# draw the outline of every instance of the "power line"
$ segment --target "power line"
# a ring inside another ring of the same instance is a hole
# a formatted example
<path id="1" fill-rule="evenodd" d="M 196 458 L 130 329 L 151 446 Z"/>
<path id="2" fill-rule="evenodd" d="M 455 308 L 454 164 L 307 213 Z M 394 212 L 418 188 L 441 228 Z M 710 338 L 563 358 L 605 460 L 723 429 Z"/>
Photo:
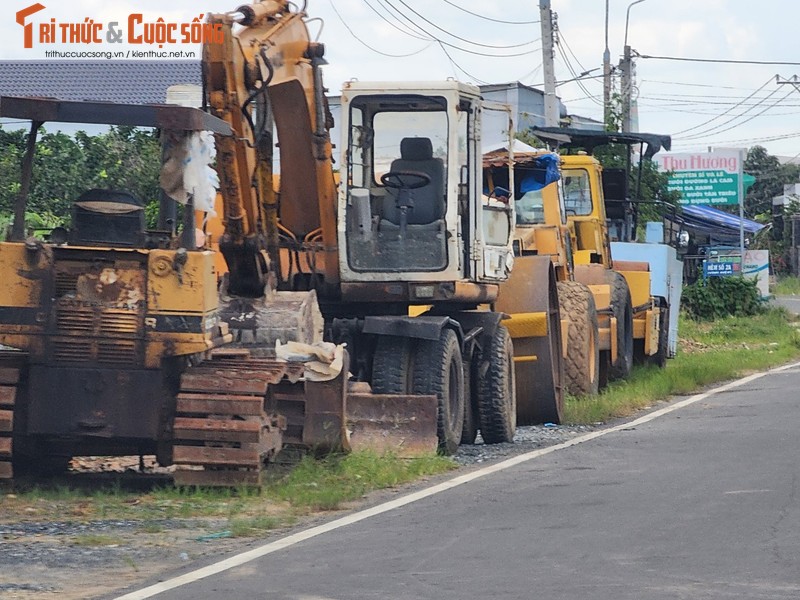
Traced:
<path id="1" fill-rule="evenodd" d="M 384 52 L 375 48 L 356 35 L 356 34 L 349 26 L 335 7 L 334 0 L 330 0 L 330 4 L 334 12 L 347 30 L 355 39 L 371 51 L 384 56 L 394 58 L 403 58 L 412 56 L 421 53 L 431 46 L 432 41 L 424 47 L 419 50 L 406 54 L 392 54 Z"/>
<path id="2" fill-rule="evenodd" d="M 485 16 L 468 10 L 448 0 L 442 0 L 447 4 L 452 6 L 466 13 L 485 20 L 502 24 L 521 25 L 537 24 L 541 22 L 539 20 L 531 21 L 510 21 L 497 19 Z"/>
<path id="3" fill-rule="evenodd" d="M 430 32 L 426 30 L 413 20 L 407 16 L 399 9 L 392 4 L 390 0 L 377 0 L 382 5 L 386 5 L 398 16 L 406 21 L 415 29 L 439 43 L 459 51 L 479 56 L 494 58 L 506 58 L 530 55 L 539 51 L 533 50 L 524 52 L 505 54 L 493 54 L 464 48 L 443 40 Z M 534 43 L 540 40 L 535 40 L 529 43 Z"/>
<path id="4" fill-rule="evenodd" d="M 704 122 L 692 127 L 671 134 L 674 136 L 678 135 L 701 128 L 710 123 L 724 116 L 766 87 L 772 80 L 771 76 L 765 83 L 753 92 L 746 98 L 726 111 Z"/>
<path id="5" fill-rule="evenodd" d="M 692 62 L 711 63 L 743 64 L 766 65 L 779 65 L 800 66 L 800 63 L 796 62 L 772 61 L 741 60 L 727 59 L 711 59 L 699 58 L 681 57 L 661 56 L 641 54 L 632 50 L 633 55 L 638 58 L 647 59 L 666 60 Z"/>
<path id="6" fill-rule="evenodd" d="M 751 88 L 739 87 L 727 86 L 708 84 L 703 84 L 683 82 L 669 81 L 655 80 L 643 79 L 641 83 L 656 83 L 670 85 L 674 85 L 696 87 L 701 87 L 721 89 L 744 90 L 748 90 Z"/>
<path id="7" fill-rule="evenodd" d="M 766 107 L 760 112 L 754 115 L 741 123 L 737 123 L 719 131 L 713 131 L 742 116 L 751 109 L 734 117 L 728 121 L 717 126 L 708 131 L 699 133 L 692 136 L 682 138 L 683 141 L 704 137 L 711 133 L 715 135 L 725 132 L 745 124 L 760 116 L 768 110 L 775 107 L 780 100 Z M 784 98 L 789 96 L 792 92 L 791 90 Z"/>
<path id="8" fill-rule="evenodd" d="M 412 13 L 424 21 L 438 30 L 456 39 L 480 47 L 502 50 L 518 48 L 532 44 L 534 42 L 530 41 L 517 44 L 507 45 L 500 45 L 486 44 L 473 41 L 455 34 L 437 25 L 415 10 L 403 0 L 395 0 L 404 6 Z M 391 5 L 391 0 L 386 0 L 387 4 Z"/>
<path id="9" fill-rule="evenodd" d="M 396 23 L 392 21 L 385 16 L 375 8 L 372 5 L 368 0 L 363 0 L 366 5 L 376 14 L 383 20 L 391 26 L 399 31 L 404 34 L 419 40 L 434 41 L 429 38 L 420 36 L 407 29 L 401 27 Z"/>

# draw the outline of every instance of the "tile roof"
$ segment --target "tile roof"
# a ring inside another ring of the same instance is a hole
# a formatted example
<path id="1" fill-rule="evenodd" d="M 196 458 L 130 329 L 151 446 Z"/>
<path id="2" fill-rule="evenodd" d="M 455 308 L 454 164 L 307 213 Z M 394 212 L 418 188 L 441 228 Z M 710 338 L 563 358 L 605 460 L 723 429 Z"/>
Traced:
<path id="1" fill-rule="evenodd" d="M 165 103 L 167 87 L 179 84 L 201 85 L 201 67 L 199 61 L 137 61 L 133 60 L 117 61 L 112 60 L 74 61 L 60 60 L 42 61 L 0 60 L 0 95 L 11 96 L 34 96 L 53 97 L 64 100 L 96 100 L 123 103 Z"/>

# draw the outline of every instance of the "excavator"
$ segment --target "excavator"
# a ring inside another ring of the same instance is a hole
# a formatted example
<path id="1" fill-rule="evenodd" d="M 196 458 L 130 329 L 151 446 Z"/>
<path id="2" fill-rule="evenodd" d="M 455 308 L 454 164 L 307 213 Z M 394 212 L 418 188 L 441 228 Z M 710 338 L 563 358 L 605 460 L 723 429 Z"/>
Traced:
<path id="1" fill-rule="evenodd" d="M 204 110 L 168 105 L 127 105 L 0 97 L 0 115 L 31 121 L 12 236 L 0 245 L 0 345 L 0 479 L 33 470 L 64 469 L 73 455 L 155 455 L 161 465 L 176 465 L 175 482 L 182 485 L 259 485 L 266 465 L 287 445 L 319 452 L 365 447 L 402 454 L 436 450 L 448 453 L 481 434 L 485 443 L 512 442 L 518 416 L 552 413 L 547 395 L 516 392 L 516 376 L 538 360 L 532 349 L 516 353 L 497 294 L 513 267 L 514 205 L 481 195 L 480 142 L 484 115 L 494 110 L 511 136 L 509 107 L 485 103 L 476 87 L 456 82 L 346 83 L 343 92 L 343 149 L 337 190 L 322 76 L 324 46 L 310 39 L 305 11 L 284 0 L 264 0 L 207 19 L 224 32 L 224 43 L 207 42 L 203 49 Z M 122 190 L 89 190 L 75 200 L 70 229 L 53 230 L 45 241 L 25 235 L 24 216 L 38 128 L 47 121 L 120 124 L 157 128 L 165 145 L 161 186 L 174 195 L 161 198 L 158 230 L 146 229 L 143 201 Z M 194 161 L 191 149 L 201 131 L 214 133 L 223 233 L 211 240 L 195 217 L 195 194 L 180 166 Z M 531 290 L 514 299 L 520 338 L 558 330 L 558 305 Z M 519 267 L 543 290 L 555 290 L 555 278 L 549 257 L 531 257 Z M 274 193 L 273 132 L 280 148 L 280 186 Z M 221 278 L 215 262 L 217 247 L 224 258 L 227 272 Z M 414 306 L 424 307 L 422 315 L 409 316 Z"/>
<path id="2" fill-rule="evenodd" d="M 485 443 L 512 441 L 518 416 L 525 421 L 547 420 L 563 402 L 563 393 L 540 393 L 544 384 L 515 385 L 520 373 L 529 380 L 540 355 L 527 342 L 544 333 L 554 351 L 559 333 L 554 271 L 547 257 L 531 257 L 513 268 L 530 283 L 517 294 L 498 295 L 513 266 L 514 205 L 483 197 L 480 141 L 489 120 L 499 121 L 509 141 L 514 133 L 509 107 L 485 102 L 476 87 L 456 82 L 347 82 L 342 89 L 342 153 L 336 190 L 328 129 L 333 125 L 326 103 L 320 67 L 324 64 L 324 46 L 308 41 L 304 8 L 294 12 L 288 2 L 267 1 L 241 7 L 233 13 L 211 16 L 211 21 L 227 32 L 232 46 L 204 46 L 205 84 L 211 112 L 243 134 L 232 140 L 216 135 L 223 204 L 234 206 L 233 198 L 250 195 L 253 215 L 223 214 L 226 232 L 218 242 L 229 266 L 243 259 L 258 274 L 267 261 L 278 291 L 315 292 L 323 318 L 326 341 L 347 346 L 352 372 L 351 389 L 370 390 L 371 394 L 348 393 L 346 419 L 355 442 L 362 434 L 373 441 L 393 439 L 393 414 L 416 414 L 411 397 L 436 397 L 435 423 L 439 449 L 451 454 L 461 442 L 473 442 L 479 429 Z M 238 219 L 257 224 L 266 237 L 266 255 L 254 245 L 228 245 L 230 223 Z M 280 150 L 280 192 L 273 196 L 272 121 Z M 391 424 L 371 438 L 362 422 Z M 509 319 L 503 302 L 515 302 L 520 317 Z M 243 321 L 251 306 L 225 320 L 230 324 Z M 228 290 L 241 294 L 244 286 L 231 276 Z M 521 341 L 512 344 L 508 326 L 515 325 Z"/>

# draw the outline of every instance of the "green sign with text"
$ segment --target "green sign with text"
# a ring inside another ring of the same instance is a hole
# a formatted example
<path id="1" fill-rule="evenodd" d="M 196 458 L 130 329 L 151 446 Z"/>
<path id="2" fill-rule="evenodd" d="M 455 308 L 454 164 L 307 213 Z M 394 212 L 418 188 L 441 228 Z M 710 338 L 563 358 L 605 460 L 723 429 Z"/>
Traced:
<path id="1" fill-rule="evenodd" d="M 742 177 L 742 161 L 738 151 L 725 150 L 705 153 L 661 154 L 654 157 L 661 171 L 671 172 L 668 183 L 668 190 L 681 192 L 680 203 L 686 205 L 734 205 L 739 204 L 740 177 Z"/>

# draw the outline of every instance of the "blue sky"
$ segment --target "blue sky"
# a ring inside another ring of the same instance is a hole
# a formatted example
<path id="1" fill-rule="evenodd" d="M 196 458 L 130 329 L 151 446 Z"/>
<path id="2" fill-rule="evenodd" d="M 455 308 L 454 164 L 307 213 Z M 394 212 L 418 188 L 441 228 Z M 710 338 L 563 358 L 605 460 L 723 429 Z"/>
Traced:
<path id="1" fill-rule="evenodd" d="M 427 80 L 453 77 L 464 81 L 498 83 L 518 80 L 537 87 L 543 83 L 538 0 L 494 2 L 471 0 L 308 0 L 308 16 L 323 20 L 310 22 L 309 29 L 326 45 L 329 64 L 325 69 L 326 84 L 334 94 L 347 79 L 374 80 Z M 763 144 L 771 153 L 790 157 L 800 154 L 800 92 L 790 85 L 776 85 L 774 76 L 789 77 L 800 72 L 800 66 L 708 63 L 641 58 L 636 64 L 640 131 L 673 134 L 675 151 Z M 799 62 L 795 30 L 800 20 L 800 3 L 772 0 L 755 3 L 744 0 L 645 0 L 631 8 L 628 43 L 642 55 L 713 59 Z M 88 17 L 98 22 L 125 21 L 131 12 L 143 12 L 146 20 L 188 22 L 204 11 L 222 12 L 233 10 L 239 3 L 222 0 L 81 0 L 69 1 L 38 0 L 47 8 L 31 20 L 54 17 L 59 22 L 81 22 Z M 556 78 L 563 81 L 601 66 L 604 43 L 605 0 L 550 0 L 558 17 L 560 48 L 556 53 Z M 602 119 L 602 81 L 596 69 L 583 82 L 560 85 L 557 92 L 572 113 Z M 0 59 L 44 59 L 44 47 L 24 50 L 22 28 L 13 21 L 15 12 L 34 3 L 30 0 L 5 0 L 7 15 L 0 26 Z M 627 0 L 609 0 L 609 45 L 612 65 L 617 64 L 622 53 Z M 103 44 L 100 49 L 127 50 L 129 46 Z M 474 16 L 470 12 L 497 20 L 523 23 L 502 23 Z"/>

